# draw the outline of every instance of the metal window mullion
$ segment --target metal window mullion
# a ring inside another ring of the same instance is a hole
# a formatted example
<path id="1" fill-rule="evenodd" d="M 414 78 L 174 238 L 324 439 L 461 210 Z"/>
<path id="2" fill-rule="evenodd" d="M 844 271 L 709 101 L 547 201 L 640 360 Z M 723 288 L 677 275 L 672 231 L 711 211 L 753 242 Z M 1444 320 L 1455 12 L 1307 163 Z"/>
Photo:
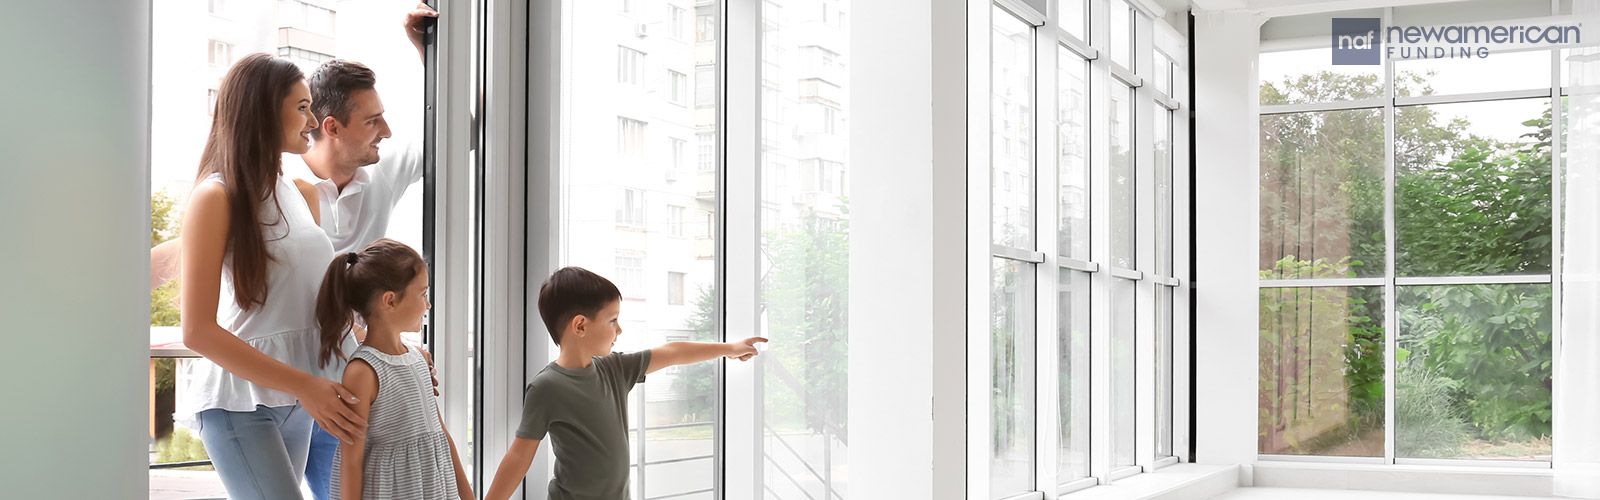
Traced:
<path id="1" fill-rule="evenodd" d="M 1392 98 L 1396 106 L 1411 106 L 1462 103 L 1520 99 L 1535 98 L 1548 98 L 1557 93 L 1556 89 L 1550 88 L 1530 89 L 1447 95 L 1397 96 Z"/>
<path id="2" fill-rule="evenodd" d="M 1137 88 L 1143 86 L 1143 79 L 1139 76 L 1135 74 L 1133 70 L 1124 67 L 1114 62 L 1108 62 L 1108 66 L 1111 76 L 1122 82 L 1128 86 L 1133 88 Z"/>
<path id="3" fill-rule="evenodd" d="M 1326 279 L 1296 279 L 1264 280 L 1258 281 L 1258 288 L 1291 288 L 1314 287 L 1348 287 L 1371 286 L 1385 286 L 1387 278 L 1379 278 L 1348 278 Z"/>
<path id="4" fill-rule="evenodd" d="M 1552 275 L 1502 275 L 1500 276 L 1470 276 L 1448 277 L 1395 277 L 1396 286 L 1454 285 L 1491 284 L 1543 284 L 1552 282 Z"/>
<path id="5" fill-rule="evenodd" d="M 1094 273 L 1099 271 L 1100 265 L 1095 262 L 1059 256 L 1056 259 L 1056 263 L 1060 268 L 1088 273 Z"/>
<path id="6" fill-rule="evenodd" d="M 1041 264 L 1045 262 L 1046 254 L 1043 252 L 999 245 L 991 245 L 991 256 L 996 257 L 1003 258 L 1036 264 Z"/>
<path id="7" fill-rule="evenodd" d="M 1384 108 L 1393 99 L 1379 98 L 1370 98 L 1357 100 L 1334 102 L 1323 102 L 1265 105 L 1260 106 L 1259 114 L 1263 116 L 1281 114 L 1294 114 L 1310 112 L 1318 112 Z"/>
<path id="8" fill-rule="evenodd" d="M 1395 189 L 1396 184 L 1395 147 L 1395 92 L 1394 83 L 1395 69 L 1393 60 L 1385 58 L 1384 64 L 1386 101 L 1384 106 L 1385 170 L 1384 186 L 1385 262 L 1384 300 L 1385 346 L 1384 360 L 1385 368 L 1385 430 L 1384 464 L 1393 464 L 1396 456 L 1395 415 L 1396 364 L 1394 354 L 1397 344 L 1397 329 L 1395 267 L 1396 258 Z M 1393 7 L 1385 7 L 1384 12 L 1384 24 L 1389 25 L 1393 18 Z"/>
<path id="9" fill-rule="evenodd" d="M 1035 248 L 1046 256 L 1059 255 L 1060 209 L 1060 187 L 1056 119 L 1059 115 L 1058 48 L 1061 33 L 1057 23 L 1045 23 L 1034 29 L 1034 93 L 1033 161 L 1034 179 Z M 1059 301 L 1060 283 L 1058 266 L 1052 265 L 1035 265 L 1035 326 L 1035 470 L 1034 490 L 1044 492 L 1056 485 L 1059 456 L 1059 359 L 1060 345 L 1056 333 L 1060 327 Z M 1060 9 L 1052 2 L 1048 9 Z"/>
<path id="10" fill-rule="evenodd" d="M 1099 484 L 1109 484 L 1111 475 L 1112 437 L 1109 431 L 1114 423 L 1111 392 L 1110 346 L 1113 311 L 1111 304 L 1113 277 L 1104 271 L 1088 274 L 1090 291 L 1089 366 L 1090 377 L 1089 386 L 1089 476 Z M 1103 269 L 1108 268 L 1111 254 L 1110 202 L 1109 147 L 1109 91 L 1112 86 L 1110 55 L 1089 61 L 1087 74 L 1088 100 L 1089 152 L 1088 156 L 1090 220 L 1090 258 Z M 1110 32 L 1109 6 L 1102 2 L 1091 2 L 1086 22 L 1092 47 L 1106 48 Z"/>
<path id="11" fill-rule="evenodd" d="M 762 332 L 758 298 L 761 290 L 759 264 L 762 204 L 762 69 L 764 23 L 761 0 L 721 0 L 717 22 L 716 53 L 716 137 L 717 221 L 720 229 L 715 242 L 717 246 L 719 337 L 726 341 L 732 332 Z M 720 498 L 756 498 L 762 494 L 766 459 L 764 445 L 764 368 L 768 360 L 759 356 L 748 363 L 732 364 L 718 360 L 719 414 L 717 427 L 721 439 L 714 469 L 714 483 Z M 732 168 L 737 165 L 755 168 Z"/>
<path id="12" fill-rule="evenodd" d="M 1564 323 L 1563 289 L 1564 213 L 1565 131 L 1566 108 L 1565 97 L 1561 92 L 1562 84 L 1561 49 L 1551 49 L 1549 55 L 1552 62 L 1551 70 L 1552 148 L 1552 176 L 1551 211 L 1552 215 L 1551 284 L 1551 352 L 1552 374 L 1560 373 L 1563 349 Z M 1551 401 L 1553 413 L 1558 414 L 1560 409 L 1555 403 L 1564 400 L 1555 397 L 1557 386 L 1563 382 L 1559 376 L 1552 377 Z M 1551 0 L 1552 13 L 1559 13 L 1561 0 Z"/>

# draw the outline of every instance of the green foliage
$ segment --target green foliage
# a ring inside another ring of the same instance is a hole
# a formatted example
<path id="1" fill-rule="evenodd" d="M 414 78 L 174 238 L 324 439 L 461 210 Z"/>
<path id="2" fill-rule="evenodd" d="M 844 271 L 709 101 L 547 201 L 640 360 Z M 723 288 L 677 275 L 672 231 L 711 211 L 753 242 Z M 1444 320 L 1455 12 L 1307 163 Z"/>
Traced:
<path id="1" fill-rule="evenodd" d="M 686 398 L 685 419 L 692 422 L 707 421 L 714 419 L 717 377 L 716 372 L 717 364 L 712 362 L 685 365 L 673 381 L 673 390 Z M 717 322 L 716 297 L 710 287 L 700 287 L 694 302 L 695 311 L 691 314 L 688 327 L 693 331 L 693 337 L 689 340 L 699 342 L 717 342 Z"/>
<path id="2" fill-rule="evenodd" d="M 1397 456 L 1412 458 L 1452 458 L 1462 456 L 1461 446 L 1469 440 L 1468 426 L 1464 422 L 1453 396 L 1459 389 L 1458 383 L 1435 373 L 1413 359 L 1409 362 L 1397 362 L 1398 378 L 1395 413 L 1396 424 L 1395 443 Z"/>
<path id="3" fill-rule="evenodd" d="M 192 435 L 188 429 L 179 427 L 175 429 L 168 439 L 158 442 L 156 447 L 157 455 L 157 463 L 183 462 L 210 459 L 200 439 Z"/>
<path id="4" fill-rule="evenodd" d="M 153 247 L 177 237 L 181 221 L 176 210 L 176 199 L 164 190 L 151 195 L 151 246 Z M 178 280 L 175 279 L 151 291 L 151 326 L 179 326 L 181 318 L 179 308 L 175 305 L 179 289 Z"/>

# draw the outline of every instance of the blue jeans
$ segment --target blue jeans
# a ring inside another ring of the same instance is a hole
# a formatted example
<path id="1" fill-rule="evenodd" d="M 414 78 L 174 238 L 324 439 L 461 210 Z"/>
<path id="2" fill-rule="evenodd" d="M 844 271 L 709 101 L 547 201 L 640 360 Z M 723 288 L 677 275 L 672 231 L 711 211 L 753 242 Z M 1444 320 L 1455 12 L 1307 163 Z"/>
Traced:
<path id="1" fill-rule="evenodd" d="M 199 414 L 201 439 L 231 500 L 268 500 L 301 499 L 301 474 L 305 467 L 313 419 L 298 405 L 273 407 L 259 406 L 253 412 L 235 412 L 219 409 L 205 410 Z"/>
<path id="2" fill-rule="evenodd" d="M 315 500 L 329 500 L 330 496 L 331 473 L 335 452 L 339 445 L 339 440 L 321 428 L 319 424 L 313 422 L 309 453 L 306 463 L 305 472 L 305 479 Z"/>

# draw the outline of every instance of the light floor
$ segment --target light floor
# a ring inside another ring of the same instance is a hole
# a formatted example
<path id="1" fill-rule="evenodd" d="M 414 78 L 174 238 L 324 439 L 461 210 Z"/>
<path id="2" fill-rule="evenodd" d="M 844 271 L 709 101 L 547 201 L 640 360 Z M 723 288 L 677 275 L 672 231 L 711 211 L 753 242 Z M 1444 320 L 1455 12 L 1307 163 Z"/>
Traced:
<path id="1" fill-rule="evenodd" d="M 1373 491 L 1286 488 L 1241 488 L 1211 499 L 1215 500 L 1527 500 L 1537 498 L 1543 499 L 1553 497 L 1535 497 L 1409 493 Z"/>

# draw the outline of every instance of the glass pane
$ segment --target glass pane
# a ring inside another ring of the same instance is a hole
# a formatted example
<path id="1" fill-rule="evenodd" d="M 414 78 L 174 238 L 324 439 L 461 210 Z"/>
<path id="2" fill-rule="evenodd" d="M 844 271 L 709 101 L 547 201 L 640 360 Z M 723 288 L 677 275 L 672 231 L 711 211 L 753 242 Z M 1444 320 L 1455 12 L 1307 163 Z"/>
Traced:
<path id="1" fill-rule="evenodd" d="M 1153 82 L 1153 88 L 1159 93 L 1167 96 L 1172 97 L 1172 82 L 1173 72 L 1172 61 L 1167 55 L 1160 52 L 1154 52 L 1152 64 L 1153 66 L 1153 74 L 1151 78 Z"/>
<path id="2" fill-rule="evenodd" d="M 673 229 L 674 222 L 716 220 L 718 165 L 714 155 L 718 134 L 716 99 L 718 1 L 701 1 L 693 7 L 699 41 L 689 43 L 666 35 L 636 37 L 639 24 L 666 29 L 672 10 L 636 6 L 627 17 L 619 17 L 616 3 L 569 0 L 561 4 L 565 15 L 562 65 L 568 76 L 561 89 L 562 195 L 560 265 L 584 267 L 612 280 L 624 294 L 621 316 L 623 332 L 614 350 L 624 352 L 650 348 L 671 341 L 719 341 L 715 299 L 717 235 L 708 229 L 687 234 Z M 631 497 L 646 498 L 708 490 L 715 486 L 718 447 L 713 430 L 718 413 L 716 363 L 701 363 L 658 371 L 630 393 L 629 420 L 633 464 L 652 463 L 635 471 Z M 697 89 L 697 98 L 686 106 L 675 104 L 671 74 L 683 74 L 682 90 Z M 642 75 L 639 79 L 619 78 L 616 57 L 621 46 L 645 55 L 627 60 L 626 73 Z M 687 151 L 712 152 L 694 169 L 685 168 Z"/>
<path id="3" fill-rule="evenodd" d="M 1128 69 L 1133 69 L 1132 47 L 1133 43 L 1133 20 L 1131 8 L 1124 0 L 1110 0 L 1107 7 L 1110 15 L 1107 47 L 1110 54 L 1110 61 Z"/>
<path id="4" fill-rule="evenodd" d="M 992 238 L 993 244 L 1030 250 L 1034 249 L 1033 230 L 1033 95 L 1033 26 L 998 7 L 994 8 L 991 118 L 992 150 L 991 190 L 993 218 Z"/>
<path id="5" fill-rule="evenodd" d="M 1543 50 L 1492 54 L 1485 58 L 1410 59 L 1419 48 L 1403 47 L 1396 45 L 1390 57 L 1395 61 L 1396 96 L 1441 95 L 1531 89 L 1548 89 L 1551 85 L 1551 56 L 1549 51 Z M 1426 47 L 1431 51 L 1444 51 L 1447 47 Z"/>
<path id="6" fill-rule="evenodd" d="M 1110 170 L 1109 181 L 1111 185 L 1111 258 L 1113 266 L 1129 269 L 1135 268 L 1136 221 L 1135 217 L 1136 187 L 1132 124 L 1132 89 L 1119 83 L 1112 82 L 1110 93 Z"/>
<path id="7" fill-rule="evenodd" d="M 1136 307 L 1137 282 L 1113 277 L 1112 290 L 1111 386 L 1112 420 L 1109 425 L 1112 437 L 1112 467 L 1119 467 L 1136 465 L 1136 417 L 1137 413 L 1136 362 Z"/>
<path id="8" fill-rule="evenodd" d="M 1059 13 L 1058 20 L 1062 29 L 1080 40 L 1089 41 L 1086 21 L 1088 13 L 1087 2 L 1083 0 L 1060 0 L 1059 5 Z"/>
<path id="9" fill-rule="evenodd" d="M 323 63 L 336 58 L 362 63 L 374 72 L 385 121 L 394 136 L 377 142 L 378 156 L 387 160 L 419 149 L 423 134 L 423 68 L 416 49 L 400 32 L 400 22 L 411 7 L 375 0 L 322 1 L 275 0 L 253 1 L 153 2 L 151 13 L 151 112 L 150 165 L 152 247 L 176 238 L 204 144 L 210 132 L 222 77 L 239 59 L 254 53 L 271 54 L 294 63 L 308 78 Z M 199 359 L 183 347 L 177 299 L 176 261 L 170 273 L 152 279 L 153 285 L 165 282 L 151 291 L 151 345 L 180 357 L 151 358 L 150 464 L 209 460 L 197 431 L 174 424 L 172 417 L 176 399 L 195 396 L 176 394 L 187 382 L 188 365 Z M 182 469 L 150 469 L 150 498 L 221 498 L 227 493 L 210 465 Z M 374 222 L 385 228 L 382 235 L 422 251 L 422 192 L 419 175 L 406 180 L 388 220 Z M 296 155 L 286 155 L 283 175 L 316 183 L 323 181 Z M 470 456 L 470 429 L 452 429 L 464 459 Z M 336 233 L 334 243 L 338 252 L 358 250 L 371 241 L 340 241 Z M 419 343 L 417 336 L 407 336 L 408 343 Z M 327 148 L 313 141 L 313 151 Z"/>
<path id="10" fill-rule="evenodd" d="M 849 1 L 791 3 L 781 10 L 770 2 L 763 4 L 763 81 L 768 85 L 761 112 L 766 123 L 776 123 L 781 133 L 762 135 L 762 180 L 767 184 L 761 194 L 761 263 L 758 328 L 770 341 L 762 363 L 761 413 L 764 423 L 762 488 L 768 498 L 848 498 L 848 387 L 849 193 L 847 77 L 850 48 L 848 31 L 830 21 L 850 7 Z M 822 14 L 824 23 L 814 22 Z"/>
<path id="11" fill-rule="evenodd" d="M 1331 65 L 1332 55 L 1331 48 L 1321 48 L 1286 51 L 1264 52 L 1259 55 L 1260 103 L 1266 105 L 1348 101 L 1384 97 L 1383 65 Z"/>
<path id="12" fill-rule="evenodd" d="M 1058 107 L 1057 127 L 1059 150 L 1059 215 L 1058 248 L 1061 256 L 1083 260 L 1090 260 L 1090 201 L 1088 160 L 1089 152 L 1087 62 L 1064 47 L 1058 47 Z"/>
<path id="13" fill-rule="evenodd" d="M 990 499 L 999 499 L 1033 490 L 1035 427 L 1035 293 L 1033 264 L 1002 258 L 992 258 L 991 293 L 991 376 Z"/>
<path id="14" fill-rule="evenodd" d="M 1542 274 L 1551 273 L 1551 200 L 1550 111 L 1548 98 L 1406 107 L 1396 109 L 1396 267 L 1400 276 L 1432 276 Z"/>
<path id="15" fill-rule="evenodd" d="M 1155 294 L 1156 304 L 1156 333 L 1155 337 L 1157 358 L 1155 367 L 1157 398 L 1155 403 L 1156 429 L 1155 455 L 1159 457 L 1172 456 L 1174 448 L 1173 437 L 1173 339 L 1174 335 L 1173 288 L 1159 285 Z"/>
<path id="16" fill-rule="evenodd" d="M 1087 273 L 1063 269 L 1059 271 L 1058 338 L 1058 370 L 1059 436 L 1057 482 L 1062 483 L 1089 476 L 1090 428 L 1090 277 Z"/>
<path id="17" fill-rule="evenodd" d="M 1395 357 L 1398 378 L 1396 398 L 1396 456 L 1406 458 L 1441 458 L 1538 461 L 1551 460 L 1552 398 L 1552 290 L 1550 284 L 1480 285 L 1400 286 L 1397 299 L 1399 334 Z"/>
<path id="18" fill-rule="evenodd" d="M 1258 450 L 1259 454 L 1384 457 L 1385 435 L 1384 293 L 1381 287 L 1318 287 L 1314 288 L 1268 288 L 1260 290 L 1260 394 Z"/>
<path id="19" fill-rule="evenodd" d="M 1261 116 L 1260 161 L 1260 252 L 1259 269 L 1261 279 L 1286 279 L 1372 277 L 1385 275 L 1384 199 L 1385 147 L 1382 111 L 1374 109 L 1268 115 Z"/>
<path id="20" fill-rule="evenodd" d="M 1172 263 L 1173 244 L 1172 215 L 1173 198 L 1172 183 L 1172 112 L 1160 105 L 1151 106 L 1153 113 L 1154 144 L 1155 196 L 1155 274 L 1163 276 L 1171 276 L 1173 272 Z"/>

